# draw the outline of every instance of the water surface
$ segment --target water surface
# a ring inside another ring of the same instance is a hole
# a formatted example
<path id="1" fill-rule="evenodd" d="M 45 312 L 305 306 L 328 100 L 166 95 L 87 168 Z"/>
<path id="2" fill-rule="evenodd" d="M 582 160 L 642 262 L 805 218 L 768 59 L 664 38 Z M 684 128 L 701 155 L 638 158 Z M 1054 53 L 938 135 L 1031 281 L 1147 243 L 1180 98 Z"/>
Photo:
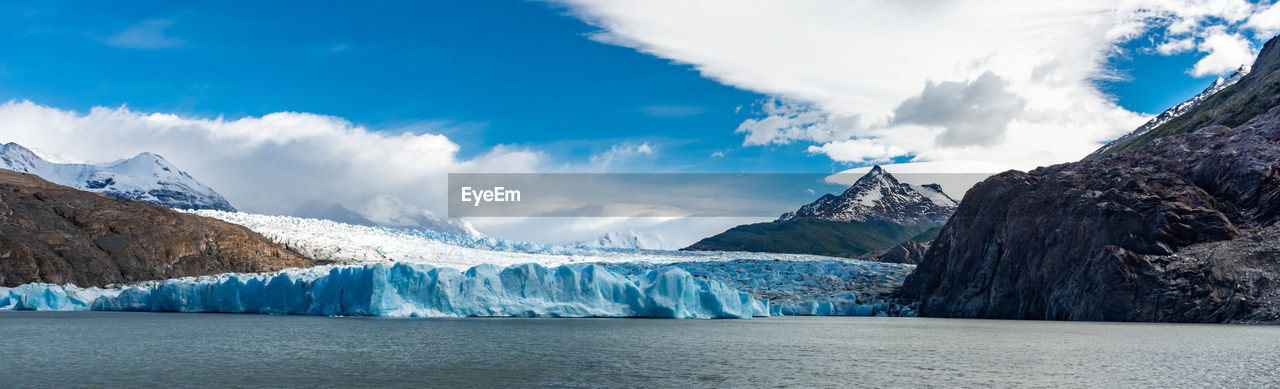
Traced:
<path id="1" fill-rule="evenodd" d="M 221 385 L 226 386 L 262 386 L 432 385 L 669 387 L 674 386 L 1136 386 L 1280 386 L 1280 327 L 1253 326 L 1043 322 L 907 318 L 789 317 L 748 320 L 544 319 L 398 319 L 212 314 L 97 312 L 0 312 L 0 382 L 10 387 Z"/>

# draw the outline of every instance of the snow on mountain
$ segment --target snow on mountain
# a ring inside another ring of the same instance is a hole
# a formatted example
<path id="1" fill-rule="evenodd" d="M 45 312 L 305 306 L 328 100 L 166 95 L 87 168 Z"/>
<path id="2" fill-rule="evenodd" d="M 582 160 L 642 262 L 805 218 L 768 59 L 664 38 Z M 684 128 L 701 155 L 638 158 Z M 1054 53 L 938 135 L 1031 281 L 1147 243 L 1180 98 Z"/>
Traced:
<path id="1" fill-rule="evenodd" d="M 1150 131 L 1182 115 L 1199 105 L 1220 91 L 1236 83 L 1251 71 L 1247 64 L 1242 66 L 1226 77 L 1219 77 L 1208 87 L 1192 98 L 1166 110 L 1133 131 L 1103 146 L 1089 155 L 1084 159 L 1091 159 L 1105 154 L 1116 146 L 1128 143 L 1132 139 L 1138 138 Z"/>
<path id="2" fill-rule="evenodd" d="M 323 219 L 348 224 L 368 226 L 376 226 L 376 223 L 353 211 L 344 207 L 340 204 L 318 200 L 309 200 L 298 206 L 289 216 L 304 218 Z"/>
<path id="3" fill-rule="evenodd" d="M 830 257 L 807 255 L 739 253 L 735 252 L 701 252 L 599 248 L 511 241 L 487 237 L 479 237 L 434 231 L 353 225 L 328 220 L 207 210 L 199 210 L 192 213 L 244 226 L 307 257 L 318 261 L 342 263 L 391 262 L 421 263 L 463 270 L 482 264 L 508 265 L 536 263 L 546 266 L 588 262 L 605 263 L 636 261 L 656 263 L 672 263 L 690 261 L 721 261 L 743 259 L 822 260 Z"/>
<path id="4" fill-rule="evenodd" d="M 894 177 L 876 165 L 871 171 L 856 181 L 852 186 L 839 196 L 826 194 L 814 202 L 803 206 L 798 211 L 785 213 L 776 221 L 783 221 L 795 219 L 816 219 L 843 222 L 881 220 L 904 225 L 912 225 L 928 223 L 943 224 L 958 205 L 956 201 L 944 193 L 938 184 L 916 185 L 901 183 Z"/>
<path id="5" fill-rule="evenodd" d="M 479 237 L 486 236 L 467 221 L 458 219 L 444 219 L 436 216 L 433 212 L 407 204 L 395 197 L 385 194 L 377 194 L 356 211 L 361 215 L 379 225 L 388 227 L 421 229 Z"/>
<path id="6" fill-rule="evenodd" d="M 597 239 L 577 242 L 571 245 L 586 247 L 611 248 L 638 249 L 660 250 L 669 248 L 661 238 L 655 234 L 630 230 L 623 231 L 612 231 Z"/>
<path id="7" fill-rule="evenodd" d="M 359 211 L 348 209 L 340 204 L 318 200 L 311 200 L 303 203 L 289 215 L 294 217 L 331 220 L 337 222 L 364 226 L 422 230 L 464 235 L 474 237 L 486 236 L 466 220 L 440 218 L 430 211 L 409 205 L 394 197 L 384 194 L 379 194 L 360 207 Z"/>
<path id="8" fill-rule="evenodd" d="M 924 196 L 935 204 L 940 206 L 953 208 L 958 206 L 958 202 L 945 193 L 939 184 L 926 184 L 922 185 L 906 184 L 911 186 L 912 189 Z"/>
<path id="9" fill-rule="evenodd" d="M 209 209 L 229 211 L 235 210 L 226 199 L 185 172 L 180 170 L 159 155 L 144 152 L 132 158 L 97 164 L 54 163 L 47 161 L 28 149 L 15 143 L 7 143 L 0 147 L 0 168 L 37 175 L 44 179 L 57 184 L 125 199 L 138 200 L 178 209 Z"/>

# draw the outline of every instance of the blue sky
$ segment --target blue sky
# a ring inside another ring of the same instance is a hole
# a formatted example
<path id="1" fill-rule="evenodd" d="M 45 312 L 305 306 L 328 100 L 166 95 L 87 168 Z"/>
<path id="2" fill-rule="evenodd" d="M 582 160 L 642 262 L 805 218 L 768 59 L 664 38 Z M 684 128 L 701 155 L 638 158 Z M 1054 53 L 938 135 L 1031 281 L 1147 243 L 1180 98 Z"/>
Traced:
<path id="1" fill-rule="evenodd" d="M 470 158 L 499 143 L 536 148 L 565 163 L 582 163 L 615 145 L 650 143 L 657 151 L 652 158 L 634 161 L 626 168 L 639 171 L 774 172 L 825 172 L 865 163 L 837 163 L 823 155 L 807 153 L 805 143 L 742 147 L 743 135 L 733 131 L 744 119 L 761 117 L 757 102 L 769 96 L 707 79 L 694 66 L 589 39 L 597 28 L 568 13 L 564 7 L 535 2 L 485 0 L 460 2 L 278 3 L 222 2 L 198 4 L 167 2 L 53 2 L 0 7 L 0 100 L 25 99 L 44 105 L 83 112 L 97 105 L 190 116 L 239 118 L 281 111 L 298 111 L 337 116 L 374 129 L 442 133 L 461 146 L 459 157 Z M 1214 76 L 1194 78 L 1186 73 L 1199 56 L 1192 52 L 1169 56 L 1140 53 L 1144 40 L 1138 39 L 1108 65 L 1129 76 L 1126 80 L 1101 82 L 1123 109 L 1153 114 L 1200 91 Z"/>
<path id="2" fill-rule="evenodd" d="M 595 29 L 546 4 L 514 1 L 471 1 L 316 6 L 231 4 L 111 3 L 37 4 L 27 8 L 7 7 L 0 20 L 3 72 L 0 78 L 0 99 L 28 99 L 41 104 L 83 112 L 94 106 L 127 106 L 134 110 L 229 118 L 283 111 L 298 111 L 338 116 L 375 129 L 440 131 L 461 145 L 463 159 L 495 144 L 533 145 L 563 159 L 584 161 L 618 143 L 652 143 L 666 158 L 654 168 L 703 171 L 750 170 L 827 170 L 825 157 L 765 159 L 770 150 L 740 150 L 741 137 L 731 131 L 752 112 L 752 104 L 765 96 L 726 86 L 702 77 L 691 67 L 586 39 L 585 34 Z M 115 48 L 110 38 L 130 28 L 150 23 L 168 26 L 151 31 L 164 35 L 159 44 Z M 708 158 L 712 153 L 728 149 L 732 161 Z"/>
<path id="3" fill-rule="evenodd" d="M 307 200 L 328 201 L 359 211 L 385 195 L 404 201 L 406 214 L 423 209 L 445 214 L 447 172 L 591 172 L 826 173 L 884 163 L 892 173 L 987 173 L 1074 161 L 1141 124 L 1145 118 L 1195 94 L 1217 77 L 1250 60 L 1263 41 L 1280 32 L 1280 6 L 1239 0 L 1086 0 L 1029 4 L 1026 0 L 849 2 L 788 2 L 728 0 L 588 0 L 480 1 L 450 2 L 52 2 L 0 4 L 0 103 L 0 141 L 15 141 L 61 161 L 105 162 L 147 151 L 160 154 L 249 213 L 289 214 Z M 476 219 L 479 230 L 504 238 L 550 242 L 590 239 L 618 229 L 657 230 L 661 221 L 635 219 L 554 221 Z M 687 242 L 745 221 L 682 222 L 684 227 L 661 227 L 670 242 Z M 780 187 L 803 200 L 839 186 Z M 943 187 L 959 198 L 964 186 Z"/>

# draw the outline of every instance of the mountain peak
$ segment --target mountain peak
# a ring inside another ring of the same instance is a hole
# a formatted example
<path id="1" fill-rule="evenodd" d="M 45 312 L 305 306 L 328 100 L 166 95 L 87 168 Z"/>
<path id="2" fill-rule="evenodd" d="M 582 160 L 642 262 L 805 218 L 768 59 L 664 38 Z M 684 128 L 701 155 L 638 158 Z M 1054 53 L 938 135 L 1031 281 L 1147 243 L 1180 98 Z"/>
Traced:
<path id="1" fill-rule="evenodd" d="M 845 222 L 880 220 L 906 225 L 929 224 L 943 224 L 958 204 L 943 192 L 938 184 L 929 184 L 917 186 L 900 182 L 891 174 L 879 166 L 875 166 L 839 196 L 825 194 L 815 201 L 802 207 L 796 211 L 783 214 L 777 221 L 796 219 L 814 219 Z"/>
<path id="2" fill-rule="evenodd" d="M 42 163 L 47 163 L 31 150 L 16 143 L 11 142 L 0 146 L 0 168 L 28 173 L 34 173 Z"/>
<path id="3" fill-rule="evenodd" d="M 236 210 L 222 196 L 156 154 L 144 152 L 130 158 L 102 164 L 55 163 L 47 161 L 31 150 L 15 143 L 7 143 L 0 147 L 0 168 L 37 175 L 46 180 L 57 184 L 125 199 L 138 200 L 173 208 L 186 209 L 210 209 L 230 211 Z"/>
<path id="4" fill-rule="evenodd" d="M 1138 148 L 1164 136 L 1188 133 L 1214 125 L 1236 127 L 1280 104 L 1280 83 L 1276 82 L 1280 75 L 1280 36 L 1269 39 L 1251 65 L 1243 65 L 1231 74 L 1216 81 L 1199 94 L 1184 102 L 1172 107 L 1131 132 L 1107 144 L 1085 157 L 1085 160 L 1096 160 L 1113 154 Z"/>

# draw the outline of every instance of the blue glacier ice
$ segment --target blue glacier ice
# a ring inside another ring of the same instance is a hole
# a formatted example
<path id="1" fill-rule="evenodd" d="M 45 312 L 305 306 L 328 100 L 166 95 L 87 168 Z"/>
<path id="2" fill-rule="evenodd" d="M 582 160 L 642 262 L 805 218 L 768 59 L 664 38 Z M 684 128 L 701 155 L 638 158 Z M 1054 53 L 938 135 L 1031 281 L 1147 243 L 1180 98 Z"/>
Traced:
<path id="1" fill-rule="evenodd" d="M 266 274 L 229 274 L 143 283 L 113 290 L 83 289 L 72 285 L 32 284 L 0 289 L 0 309 L 208 312 L 353 316 L 419 317 L 500 316 L 529 317 L 644 317 L 667 318 L 746 318 L 769 315 L 769 304 L 717 281 L 696 277 L 678 267 L 667 267 L 624 276 L 597 264 L 571 264 L 548 268 L 533 263 L 502 268 L 492 265 L 479 265 L 464 272 L 422 264 L 397 263 L 298 269 Z"/>
<path id="2" fill-rule="evenodd" d="M 756 299 L 767 300 L 770 316 L 916 316 L 911 308 L 887 300 L 883 297 L 898 287 L 915 266 L 908 265 L 839 259 L 790 261 L 781 260 L 739 259 L 728 261 L 690 261 L 674 264 L 696 277 L 720 281 L 734 289 L 752 294 Z M 641 273 L 674 265 L 643 262 L 602 263 L 613 271 L 625 274 Z"/>

